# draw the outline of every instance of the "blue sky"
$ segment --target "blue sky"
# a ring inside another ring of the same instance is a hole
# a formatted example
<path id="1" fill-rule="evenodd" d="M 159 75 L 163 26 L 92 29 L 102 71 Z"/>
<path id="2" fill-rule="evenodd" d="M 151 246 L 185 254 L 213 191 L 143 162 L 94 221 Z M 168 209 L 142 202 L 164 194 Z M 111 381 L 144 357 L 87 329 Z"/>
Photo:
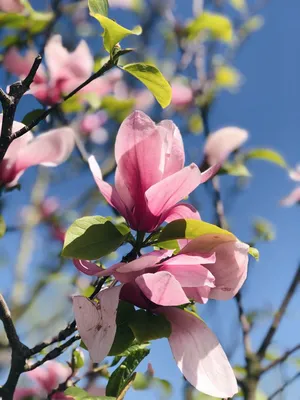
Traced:
<path id="1" fill-rule="evenodd" d="M 269 4 L 261 13 L 265 19 L 265 24 L 262 29 L 251 37 L 239 53 L 234 63 L 244 76 L 244 83 L 237 94 L 222 92 L 216 101 L 210 114 L 210 126 L 212 131 L 223 126 L 234 125 L 247 129 L 251 135 L 244 148 L 267 147 L 280 151 L 289 165 L 293 166 L 300 161 L 300 46 L 299 1 L 270 0 Z M 251 224 L 256 217 L 263 217 L 272 222 L 276 230 L 276 239 L 270 243 L 259 245 L 261 256 L 260 263 L 250 262 L 249 276 L 244 288 L 244 301 L 246 310 L 265 309 L 269 311 L 276 310 L 292 278 L 300 258 L 299 244 L 300 232 L 300 207 L 295 207 L 288 209 L 280 207 L 279 201 L 295 186 L 283 169 L 260 161 L 253 162 L 249 166 L 252 176 L 246 188 L 233 199 L 225 199 L 225 211 L 232 231 L 241 239 L 246 241 L 251 239 Z M 233 333 L 237 328 L 235 302 L 230 301 L 199 307 L 200 313 L 217 335 L 226 349 L 231 349 Z M 170 380 L 174 388 L 172 399 L 182 399 L 182 378 L 174 362 L 166 340 L 154 342 L 149 358 L 141 365 L 140 370 L 145 370 L 147 362 L 151 362 L 158 377 Z M 299 342 L 300 318 L 298 292 L 291 304 L 279 330 L 274 339 L 274 348 L 278 351 L 288 349 Z M 57 193 L 66 205 L 72 196 L 92 184 L 91 176 L 84 174 L 79 181 L 74 178 L 62 185 L 57 185 Z M 7 218 L 12 221 L 17 221 L 16 215 L 19 205 L 28 201 L 29 193 L 26 189 L 20 193 L 14 192 L 4 197 L 8 205 Z M 211 199 L 204 188 L 199 188 L 196 193 L 201 204 L 202 218 L 210 222 L 212 217 Z M 281 375 L 276 370 L 262 382 L 262 389 L 267 393 L 273 392 L 280 383 Z M 201 157 L 203 141 L 202 137 L 191 138 L 186 139 L 186 148 Z M 187 0 L 176 0 L 175 12 L 183 22 L 190 15 L 190 9 L 186 6 Z M 257 347 L 268 325 L 266 319 L 258 322 L 257 327 L 253 333 L 253 347 Z M 1 241 L 1 251 L 6 250 L 12 260 L 15 250 L 11 247 L 12 239 L 18 236 L 12 234 Z M 146 398 L 150 400 L 159 398 L 157 393 L 131 392 L 127 396 L 128 400 Z M 299 398 L 299 385 L 295 384 L 285 395 L 284 399 Z M 20 117 L 34 106 L 33 101 L 25 100 L 18 111 Z M 29 171 L 24 177 L 22 181 L 24 187 L 32 185 L 36 171 Z M 133 19 L 129 15 L 117 12 L 118 21 L 129 27 Z M 233 179 L 225 176 L 222 180 L 222 193 L 227 193 L 233 183 Z M 0 283 L 0 287 L 11 279 L 10 267 L 3 266 L 5 280 Z M 233 358 L 236 363 L 242 363 L 242 353 L 239 346 Z M 35 235 L 36 244 L 45 245 L 45 235 Z M 37 250 L 33 262 L 36 268 L 43 255 Z M 41 4 L 39 0 L 35 0 L 32 5 Z M 46 298 L 54 295 L 50 290 Z M 291 370 L 287 368 L 282 374 L 286 374 Z M 101 208 L 101 213 L 109 212 Z M 0 78 L 3 82 L 3 73 Z"/>

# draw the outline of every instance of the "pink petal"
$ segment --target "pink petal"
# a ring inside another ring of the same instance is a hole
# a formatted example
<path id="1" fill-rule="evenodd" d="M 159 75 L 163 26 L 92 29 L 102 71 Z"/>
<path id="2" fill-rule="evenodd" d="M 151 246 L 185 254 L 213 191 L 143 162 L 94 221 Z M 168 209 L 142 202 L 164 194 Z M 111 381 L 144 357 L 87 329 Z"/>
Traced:
<path id="1" fill-rule="evenodd" d="M 78 330 L 83 341 L 88 349 L 93 362 L 101 362 L 107 355 L 113 343 L 116 331 L 116 316 L 119 299 L 119 296 L 122 285 L 102 290 L 97 297 L 99 301 L 97 304 L 82 296 L 73 296 L 73 302 L 74 312 Z"/>
<path id="2" fill-rule="evenodd" d="M 52 390 L 57 388 L 60 383 L 64 382 L 71 373 L 71 369 L 55 361 L 48 361 L 41 367 L 36 368 L 32 371 L 28 372 L 27 376 L 37 384 L 42 389 L 47 393 L 50 393 Z"/>
<path id="3" fill-rule="evenodd" d="M 290 170 L 289 173 L 290 178 L 295 181 L 299 182 L 300 180 L 300 165 L 298 164 L 295 169 Z"/>
<path id="4" fill-rule="evenodd" d="M 218 163 L 216 164 L 215 164 L 203 172 L 201 172 L 201 182 L 199 183 L 204 183 L 210 179 L 215 175 L 216 175 L 219 170 L 222 164 Z"/>
<path id="5" fill-rule="evenodd" d="M 136 208 L 142 208 L 144 203 L 144 194 L 146 190 L 161 179 L 164 165 L 162 136 L 153 121 L 147 115 L 140 111 L 135 111 L 128 117 L 122 123 L 116 138 L 115 149 L 115 156 L 118 166 L 120 175 L 124 180 L 124 184 L 128 189 L 132 198 L 135 202 Z M 122 198 L 122 193 L 118 190 Z"/>
<path id="6" fill-rule="evenodd" d="M 215 279 L 212 273 L 208 269 L 201 265 L 201 257 L 192 256 L 184 255 L 178 255 L 163 263 L 159 270 L 160 271 L 166 271 L 173 275 L 182 287 L 193 287 L 204 286 L 215 287 L 214 283 Z"/>
<path id="7" fill-rule="evenodd" d="M 3 64 L 7 71 L 16 75 L 20 77 L 25 77 L 29 72 L 37 55 L 37 53 L 33 51 L 28 51 L 25 56 L 21 55 L 16 47 L 12 47 L 4 54 Z M 46 80 L 45 72 L 43 66 L 41 65 L 38 70 L 36 76 L 35 74 L 34 82 L 42 82 Z"/>
<path id="8" fill-rule="evenodd" d="M 68 57 L 64 66 L 70 72 L 75 76 L 84 80 L 88 78 L 93 72 L 94 60 L 87 43 L 82 39 L 74 51 L 68 54 Z"/>
<path id="9" fill-rule="evenodd" d="M 189 299 L 192 299 L 197 302 L 203 304 L 207 303 L 207 302 L 210 297 L 210 293 L 212 289 L 212 287 L 206 286 L 202 286 L 200 287 L 185 287 L 184 289 L 185 293 Z"/>
<path id="10" fill-rule="evenodd" d="M 100 191 L 109 204 L 118 210 L 123 217 L 128 221 L 130 218 L 130 213 L 127 209 L 123 201 L 118 193 L 116 189 L 102 179 L 102 173 L 100 168 L 94 156 L 90 156 L 88 160 L 89 166 L 94 178 L 97 185 Z"/>
<path id="11" fill-rule="evenodd" d="M 180 219 L 194 219 L 201 220 L 201 218 L 199 212 L 191 205 L 182 203 L 174 206 L 166 212 L 166 216 L 164 216 L 164 221 L 168 222 L 169 223 L 175 220 Z"/>
<path id="12" fill-rule="evenodd" d="M 158 124 L 158 128 L 161 133 L 165 139 L 165 163 L 163 179 L 164 178 L 171 175 L 181 170 L 184 166 L 185 158 L 184 147 L 182 137 L 178 128 L 172 121 L 168 120 L 164 120 Z"/>
<path id="13" fill-rule="evenodd" d="M 96 276 L 103 271 L 103 269 L 94 263 L 91 262 L 86 260 L 73 259 L 73 263 L 74 265 L 79 271 L 91 276 Z"/>
<path id="14" fill-rule="evenodd" d="M 180 83 L 173 83 L 172 86 L 172 97 L 171 104 L 175 106 L 180 108 L 189 106 L 192 103 L 193 99 L 193 92 L 191 88 L 187 86 Z"/>
<path id="15" fill-rule="evenodd" d="M 169 257 L 172 255 L 172 251 L 168 250 L 157 250 L 144 255 L 133 261 L 128 263 L 122 263 L 117 269 L 118 273 L 137 272 L 143 271 L 146 269 L 154 266 L 158 263 L 164 258 Z"/>
<path id="16" fill-rule="evenodd" d="M 68 59 L 69 55 L 67 49 L 63 47 L 62 42 L 62 37 L 57 34 L 52 36 L 47 42 L 45 49 L 45 59 L 49 70 L 50 80 L 54 82 L 60 78 L 63 71 L 65 73 L 64 67 Z"/>
<path id="17" fill-rule="evenodd" d="M 22 171 L 28 168 L 28 167 L 41 164 L 47 166 L 56 166 L 67 160 L 73 150 L 75 143 L 73 129 L 66 127 L 62 127 L 40 135 L 34 139 L 31 143 L 19 151 L 16 162 L 16 171 Z"/>
<path id="18" fill-rule="evenodd" d="M 41 394 L 39 388 L 18 388 L 14 391 L 13 400 L 24 400 L 24 399 L 33 397 L 37 396 L 37 399 Z"/>
<path id="19" fill-rule="evenodd" d="M 222 348 L 217 338 L 201 319 L 186 311 L 175 308 L 160 308 L 159 312 L 163 313 L 172 325 L 172 333 L 169 339 L 170 346 L 174 357 L 180 370 L 187 380 L 198 390 L 209 395 L 224 398 L 231 398 L 238 390 L 236 379 L 234 373 Z"/>
<path id="20" fill-rule="evenodd" d="M 135 281 L 125 283 L 122 288 L 120 295 L 120 299 L 131 303 L 140 308 L 149 309 L 153 305 L 145 296 L 138 286 Z"/>
<path id="21" fill-rule="evenodd" d="M 300 187 L 296 187 L 291 193 L 280 201 L 280 203 L 282 206 L 289 207 L 294 205 L 300 202 Z"/>
<path id="22" fill-rule="evenodd" d="M 161 272 L 157 272 L 153 274 L 150 273 L 144 274 L 136 278 L 136 282 L 139 287 L 146 297 L 154 303 L 160 305 L 165 306 L 180 305 L 184 304 L 189 303 L 189 299 L 186 296 L 179 282 L 169 272 L 163 271 Z"/>
<path id="23" fill-rule="evenodd" d="M 207 139 L 204 149 L 204 154 L 206 155 L 208 164 L 212 165 L 216 163 L 223 163 L 227 159 L 231 152 L 238 149 L 248 138 L 248 133 L 246 130 L 236 127 L 227 127 L 219 130 L 215 132 L 210 134 Z"/>
<path id="24" fill-rule="evenodd" d="M 21 1 L 22 0 L 0 0 L 0 10 L 5 12 L 14 13 L 18 13 L 23 11 L 24 10 L 24 6 Z"/>
<path id="25" fill-rule="evenodd" d="M 150 211 L 155 215 L 159 215 L 166 211 L 191 193 L 201 182 L 201 174 L 199 169 L 196 164 L 193 163 L 172 175 L 160 181 L 147 190 L 146 197 Z"/>

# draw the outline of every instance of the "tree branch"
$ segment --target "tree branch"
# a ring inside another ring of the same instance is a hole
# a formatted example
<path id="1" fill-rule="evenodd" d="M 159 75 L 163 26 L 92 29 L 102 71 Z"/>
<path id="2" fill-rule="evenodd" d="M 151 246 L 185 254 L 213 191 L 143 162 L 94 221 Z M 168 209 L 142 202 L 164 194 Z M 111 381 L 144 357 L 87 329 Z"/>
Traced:
<path id="1" fill-rule="evenodd" d="M 269 371 L 270 370 L 279 364 L 283 363 L 288 357 L 297 351 L 300 350 L 300 344 L 298 344 L 291 349 L 287 351 L 280 357 L 274 360 L 269 364 L 266 367 L 262 368 L 261 373 L 262 374 Z"/>
<path id="2" fill-rule="evenodd" d="M 286 311 L 289 304 L 292 299 L 300 281 L 300 264 L 297 269 L 296 273 L 291 283 L 281 304 L 278 310 L 275 314 L 273 321 L 269 329 L 258 350 L 257 355 L 259 359 L 263 359 L 265 355 L 266 351 L 272 340 Z"/>
<path id="3" fill-rule="evenodd" d="M 250 336 L 250 331 L 251 327 L 244 311 L 242 304 L 241 293 L 237 293 L 235 297 L 238 308 L 238 313 L 243 335 L 243 341 L 244 345 L 245 355 L 249 354 L 252 352 L 251 347 Z"/>
<path id="4" fill-rule="evenodd" d="M 6 382 L 3 387 L 0 387 L 0 399 L 2 395 L 4 400 L 12 400 L 13 396 L 19 377 L 24 370 L 29 351 L 29 348 L 22 343 L 19 338 L 12 320 L 10 312 L 8 307 L 2 295 L 0 293 L 0 318 L 3 323 L 4 327 L 11 349 L 11 366 L 10 370 L 9 375 Z"/>
<path id="5" fill-rule="evenodd" d="M 282 386 L 269 396 L 267 400 L 273 400 L 277 395 L 281 393 L 290 385 L 300 377 L 300 372 L 298 372 L 291 378 L 285 382 Z"/>

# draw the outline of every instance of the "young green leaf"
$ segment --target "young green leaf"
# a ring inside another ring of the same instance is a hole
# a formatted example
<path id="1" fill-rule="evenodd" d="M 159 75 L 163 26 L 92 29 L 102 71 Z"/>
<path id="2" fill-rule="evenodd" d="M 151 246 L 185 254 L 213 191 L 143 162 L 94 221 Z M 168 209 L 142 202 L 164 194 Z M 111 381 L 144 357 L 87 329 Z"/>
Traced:
<path id="1" fill-rule="evenodd" d="M 171 325 L 167 319 L 162 315 L 154 315 L 146 311 L 142 310 L 138 310 L 134 315 L 129 325 L 133 332 L 136 338 L 140 343 L 144 343 L 148 341 L 162 338 L 170 336 L 171 332 Z"/>
<path id="2" fill-rule="evenodd" d="M 115 226 L 113 223 L 106 218 L 99 216 L 92 216 L 88 217 L 83 217 L 75 221 L 68 229 L 66 235 L 62 254 L 66 257 L 89 260 L 93 260 L 109 254 L 117 249 L 126 240 L 127 234 L 123 235 Z"/>
<path id="3" fill-rule="evenodd" d="M 129 303 L 124 301 L 120 301 L 118 307 L 116 320 L 117 324 L 117 329 L 114 341 L 109 353 L 109 355 L 118 355 L 122 353 L 128 349 L 132 344 L 135 338 L 133 333 L 130 327 L 129 328 L 129 323 L 136 311 L 133 305 Z"/>
<path id="4" fill-rule="evenodd" d="M 132 375 L 137 367 L 144 358 L 149 354 L 150 350 L 145 348 L 144 349 L 140 349 L 130 354 L 115 371 L 111 375 L 106 388 L 106 396 L 113 396 L 118 397 L 126 387 L 131 380 Z"/>
<path id="5" fill-rule="evenodd" d="M 269 149 L 261 148 L 257 148 L 259 149 L 254 149 L 245 154 L 246 159 L 258 159 L 270 162 L 275 164 L 283 168 L 287 168 L 287 165 L 283 157 L 276 151 Z"/>
<path id="6" fill-rule="evenodd" d="M 214 242 L 218 239 L 218 235 L 224 236 L 228 238 L 228 241 L 236 240 L 236 238 L 232 233 L 217 226 L 200 220 L 188 219 L 178 219 L 166 225 L 163 229 L 158 239 L 158 247 L 160 242 L 164 242 L 176 239 L 193 239 L 200 236 L 205 235 L 212 235 L 216 236 Z M 224 239 L 221 240 L 224 241 Z"/>
<path id="7" fill-rule="evenodd" d="M 143 63 L 134 63 L 123 66 L 123 69 L 141 81 L 151 92 L 157 100 L 160 105 L 165 108 L 170 104 L 172 96 L 172 91 L 171 86 L 159 70 L 159 69 L 154 66 Z"/>
<path id="8" fill-rule="evenodd" d="M 0 238 L 3 237 L 6 231 L 6 224 L 3 217 L 1 215 L 0 218 Z"/>
<path id="9" fill-rule="evenodd" d="M 69 387 L 69 388 L 65 390 L 64 394 L 68 395 L 74 398 L 74 400 L 116 400 L 116 398 L 115 397 L 103 396 L 93 396 L 84 390 L 78 387 L 72 386 L 74 387 Z"/>
<path id="10" fill-rule="evenodd" d="M 130 30 L 121 26 L 114 21 L 110 19 L 105 16 L 98 13 L 92 13 L 91 11 L 91 15 L 98 20 L 104 30 L 103 35 L 103 42 L 105 50 L 112 55 L 114 48 L 121 40 L 130 35 L 140 35 L 142 32 L 140 25 Z"/>
<path id="11" fill-rule="evenodd" d="M 83 352 L 79 349 L 75 349 L 72 353 L 72 365 L 75 369 L 79 369 L 83 367 L 84 365 L 84 356 Z"/>
<path id="12" fill-rule="evenodd" d="M 258 249 L 257 249 L 253 247 L 249 247 L 248 253 L 253 257 L 254 257 L 256 261 L 259 261 L 259 253 Z"/>
<path id="13" fill-rule="evenodd" d="M 229 18 L 223 15 L 209 12 L 204 12 L 194 20 L 187 25 L 186 30 L 189 39 L 193 40 L 200 34 L 204 32 L 209 32 L 212 39 L 230 43 L 233 38 L 233 27 L 231 22 Z"/>
<path id="14" fill-rule="evenodd" d="M 88 0 L 88 5 L 90 12 L 90 14 L 99 14 L 105 16 L 109 15 L 108 14 L 109 5 L 108 0 Z"/>
<path id="15" fill-rule="evenodd" d="M 26 114 L 23 119 L 22 122 L 24 125 L 28 125 L 34 120 L 40 116 L 44 111 L 43 109 L 35 109 Z"/>

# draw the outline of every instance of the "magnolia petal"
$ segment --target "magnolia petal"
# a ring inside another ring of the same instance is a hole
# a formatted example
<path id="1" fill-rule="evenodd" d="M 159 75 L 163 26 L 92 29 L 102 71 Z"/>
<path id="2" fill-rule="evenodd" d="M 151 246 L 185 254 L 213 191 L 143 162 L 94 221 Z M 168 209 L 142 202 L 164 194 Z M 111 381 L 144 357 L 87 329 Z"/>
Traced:
<path id="1" fill-rule="evenodd" d="M 163 120 L 157 126 L 161 134 L 165 139 L 165 162 L 163 178 L 171 175 L 180 170 L 184 167 L 185 158 L 184 147 L 182 137 L 180 132 L 177 126 L 170 120 Z"/>
<path id="2" fill-rule="evenodd" d="M 4 54 L 3 65 L 7 71 L 20 77 L 24 77 L 27 76 L 32 66 L 37 55 L 37 53 L 33 51 L 28 51 L 25 56 L 21 55 L 16 47 L 12 47 Z M 40 83 L 46 81 L 45 70 L 41 64 L 34 78 L 34 83 Z"/>
<path id="3" fill-rule="evenodd" d="M 81 337 L 88 349 L 93 362 L 101 362 L 108 354 L 113 343 L 116 331 L 116 317 L 120 291 L 122 287 L 122 285 L 102 290 L 97 297 L 100 303 L 96 303 L 82 296 L 73 296 L 73 305 L 77 327 Z"/>
<path id="4" fill-rule="evenodd" d="M 293 206 L 299 202 L 300 202 L 300 187 L 296 187 L 289 195 L 283 198 L 280 202 L 281 205 L 287 207 Z"/>
<path id="5" fill-rule="evenodd" d="M 0 10 L 5 12 L 14 13 L 18 13 L 23 11 L 24 9 L 24 5 L 23 5 L 21 0 L 0 0 Z"/>
<path id="6" fill-rule="evenodd" d="M 180 284 L 173 276 L 173 275 L 166 271 L 151 273 L 144 274 L 136 278 L 135 282 L 136 282 L 139 287 L 146 297 L 154 303 L 160 305 L 165 306 L 180 305 L 185 304 L 189 302 L 189 300 L 185 294 Z"/>
<path id="7" fill-rule="evenodd" d="M 175 220 L 180 219 L 194 219 L 201 220 L 200 214 L 199 213 L 192 205 L 183 203 L 174 206 L 166 212 L 166 216 L 164 216 L 164 221 L 168 222 L 169 223 Z"/>
<path id="8" fill-rule="evenodd" d="M 122 216 L 128 221 L 130 214 L 127 209 L 124 203 L 115 188 L 103 180 L 101 170 L 94 156 L 90 156 L 88 159 L 89 166 L 95 181 L 101 193 L 109 204 L 119 211 Z"/>
<path id="9" fill-rule="evenodd" d="M 214 164 L 214 165 L 203 172 L 201 174 L 201 182 L 199 183 L 204 183 L 210 179 L 215 175 L 216 175 L 219 170 L 221 166 L 221 165 L 219 162 L 218 164 Z"/>
<path id="10" fill-rule="evenodd" d="M 71 72 L 74 76 L 83 80 L 87 79 L 93 73 L 94 60 L 91 53 L 87 43 L 83 40 L 81 40 L 76 48 L 73 52 L 69 53 L 64 68 L 67 68 L 69 72 Z"/>
<path id="11" fill-rule="evenodd" d="M 169 342 L 174 357 L 180 370 L 187 380 L 198 390 L 209 395 L 224 398 L 231 398 L 238 390 L 236 379 L 234 373 L 224 352 L 217 338 L 201 319 L 190 313 L 173 307 L 171 308 L 160 308 L 159 312 L 163 313 L 172 325 L 172 333 L 169 338 Z"/>
<path id="12" fill-rule="evenodd" d="M 86 260 L 73 259 L 73 263 L 76 268 L 81 272 L 85 273 L 87 275 L 92 276 L 96 276 L 103 271 L 103 269 L 94 263 Z"/>
<path id="13" fill-rule="evenodd" d="M 39 388 L 16 388 L 14 392 L 13 400 L 23 400 L 29 398 L 35 398 L 36 396 L 38 399 L 41 394 Z"/>
<path id="14" fill-rule="evenodd" d="M 160 134 L 158 129 L 153 121 L 145 114 L 141 111 L 136 111 L 124 120 L 120 127 L 116 138 L 115 149 L 115 156 L 117 164 L 124 182 L 136 204 L 139 209 L 144 201 L 144 194 L 146 190 L 161 179 L 164 165 L 162 136 Z M 119 192 L 121 198 L 123 194 Z"/>
<path id="15" fill-rule="evenodd" d="M 210 134 L 207 139 L 204 149 L 204 153 L 206 156 L 208 164 L 212 165 L 216 163 L 222 163 L 229 157 L 230 153 L 238 149 L 248 138 L 248 133 L 246 130 L 236 127 L 226 127 L 219 130 L 215 132 Z"/>
<path id="16" fill-rule="evenodd" d="M 135 272 L 142 271 L 150 267 L 154 266 L 158 263 L 164 258 L 169 257 L 172 255 L 172 251 L 168 250 L 157 250 L 144 255 L 133 261 L 128 263 L 123 263 L 118 267 L 117 271 L 120 273 Z"/>
<path id="17" fill-rule="evenodd" d="M 199 169 L 196 164 L 193 163 L 181 170 L 157 183 L 147 190 L 145 195 L 147 200 L 150 211 L 155 215 L 160 215 L 172 207 L 177 203 L 190 194 L 201 182 L 201 174 Z"/>
<path id="18" fill-rule="evenodd" d="M 47 42 L 45 49 L 45 58 L 48 68 L 51 82 L 55 82 L 60 78 L 62 73 L 66 74 L 68 72 L 64 68 L 69 56 L 67 49 L 62 45 L 62 36 L 57 34 L 52 36 Z"/>
<path id="19" fill-rule="evenodd" d="M 215 278 L 215 288 L 210 291 L 210 298 L 218 300 L 225 300 L 230 299 L 235 296 L 243 284 L 247 276 L 248 262 L 248 252 L 249 246 L 246 244 L 238 241 L 221 244 L 214 249 L 216 253 L 216 262 L 213 264 L 207 264 L 206 268 L 211 271 Z"/>
<path id="20" fill-rule="evenodd" d="M 185 287 L 184 290 L 188 298 L 193 300 L 196 302 L 203 304 L 207 303 L 208 300 L 210 296 L 210 293 L 212 289 L 212 287 L 206 286 L 203 286 L 199 287 Z"/>
<path id="21" fill-rule="evenodd" d="M 174 82 L 172 85 L 172 97 L 171 104 L 176 107 L 183 108 L 189 106 L 193 101 L 193 90 L 189 87 L 183 84 Z"/>
<path id="22" fill-rule="evenodd" d="M 72 152 L 75 144 L 74 133 L 72 129 L 67 127 L 64 127 L 55 129 L 40 135 L 34 139 L 31 143 L 19 151 L 16 162 L 16 171 L 22 171 L 28 168 L 28 167 L 41 164 L 47 166 L 56 166 L 66 161 Z"/>

